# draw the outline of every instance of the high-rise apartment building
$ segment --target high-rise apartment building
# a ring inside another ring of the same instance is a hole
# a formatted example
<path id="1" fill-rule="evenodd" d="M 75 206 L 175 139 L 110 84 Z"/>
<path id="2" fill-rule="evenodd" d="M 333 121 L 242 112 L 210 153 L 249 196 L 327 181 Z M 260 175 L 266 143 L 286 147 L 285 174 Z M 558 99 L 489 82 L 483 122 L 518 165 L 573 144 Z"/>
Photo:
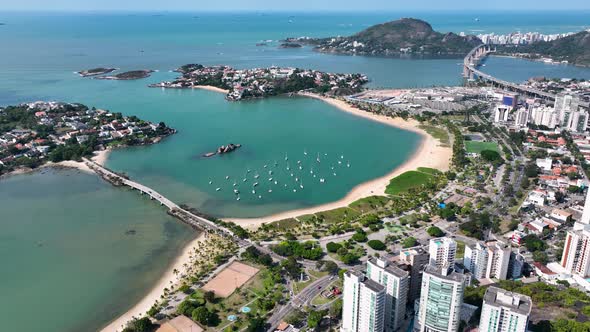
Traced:
<path id="1" fill-rule="evenodd" d="M 407 299 L 409 287 L 409 273 L 391 264 L 387 261 L 383 259 L 378 259 L 372 258 L 367 263 L 367 277 L 385 287 L 385 313 L 384 317 L 385 331 L 397 331 L 401 326 L 405 317 L 406 311 Z"/>
<path id="2" fill-rule="evenodd" d="M 439 268 L 445 265 L 452 267 L 454 266 L 456 254 L 457 246 L 456 242 L 452 238 L 446 237 L 431 239 L 429 243 L 429 256 L 430 254 L 429 264 L 435 266 Z"/>
<path id="3" fill-rule="evenodd" d="M 368 278 L 362 273 L 357 271 L 347 271 L 344 275 L 343 300 L 342 323 L 341 332 L 383 332 L 385 327 L 384 325 L 386 293 L 385 287 L 375 281 Z"/>
<path id="4" fill-rule="evenodd" d="M 422 247 L 414 247 L 401 250 L 399 256 L 399 263 L 407 265 L 410 275 L 410 280 L 408 296 L 408 302 L 411 306 L 416 300 L 420 298 L 420 294 L 422 281 L 422 274 L 425 266 L 429 264 L 429 253 Z"/>
<path id="5" fill-rule="evenodd" d="M 527 332 L 528 318 L 530 314 L 532 306 L 531 297 L 520 294 L 511 292 L 491 286 L 486 291 L 484 297 L 481 315 L 480 319 L 479 332 Z"/>
<path id="6" fill-rule="evenodd" d="M 567 232 L 561 261 L 561 265 L 569 272 L 580 276 L 584 278 L 590 276 L 590 226 L 584 224 L 580 230 L 580 223 L 572 230 Z"/>
<path id="7" fill-rule="evenodd" d="M 423 275 L 421 296 L 415 323 L 414 327 L 414 331 L 435 332 L 456 332 L 460 324 L 460 312 L 463 302 L 463 298 L 465 283 L 465 275 L 455 272 L 449 265 L 438 268 L 432 265 L 430 265 L 425 268 Z"/>
<path id="8" fill-rule="evenodd" d="M 507 273 L 508 273 L 511 249 L 498 241 L 492 241 L 484 243 L 478 243 L 473 246 L 466 246 L 463 263 L 466 269 L 470 271 L 476 279 L 489 278 L 493 278 L 502 280 L 507 278 Z"/>

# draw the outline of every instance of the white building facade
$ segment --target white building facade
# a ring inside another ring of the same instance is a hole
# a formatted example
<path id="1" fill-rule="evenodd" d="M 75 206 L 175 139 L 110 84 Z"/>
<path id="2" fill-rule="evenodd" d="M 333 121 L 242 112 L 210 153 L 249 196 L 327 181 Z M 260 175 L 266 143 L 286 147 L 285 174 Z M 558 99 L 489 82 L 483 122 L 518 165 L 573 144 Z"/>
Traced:
<path id="1" fill-rule="evenodd" d="M 446 237 L 441 238 L 431 239 L 429 243 L 429 253 L 430 257 L 429 264 L 435 266 L 439 268 L 446 265 L 453 267 L 455 263 L 456 254 L 457 248 L 457 244 L 452 238 Z"/>
<path id="2" fill-rule="evenodd" d="M 349 271 L 344 274 L 343 300 L 342 323 L 341 332 L 384 332 L 385 305 L 386 298 L 385 287 L 372 280 L 365 277 L 362 273 L 355 271 Z"/>
<path id="3" fill-rule="evenodd" d="M 507 291 L 491 286 L 486 291 L 484 297 L 481 315 L 480 319 L 479 332 L 527 332 L 528 319 L 533 305 L 530 297 L 520 294 Z"/>
<path id="4" fill-rule="evenodd" d="M 367 262 L 367 277 L 385 287 L 385 331 L 397 331 L 403 323 L 406 312 L 407 299 L 409 288 L 409 273 L 397 267 L 382 259 L 372 259 Z"/>

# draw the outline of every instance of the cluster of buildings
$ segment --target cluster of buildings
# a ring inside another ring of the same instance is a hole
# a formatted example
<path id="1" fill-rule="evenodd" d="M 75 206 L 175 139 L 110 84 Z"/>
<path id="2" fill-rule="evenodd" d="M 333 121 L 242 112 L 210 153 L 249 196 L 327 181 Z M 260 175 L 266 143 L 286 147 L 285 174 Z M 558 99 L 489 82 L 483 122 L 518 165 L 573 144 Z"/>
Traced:
<path id="1" fill-rule="evenodd" d="M 551 41 L 566 37 L 574 34 L 573 32 L 557 34 L 543 34 L 536 32 L 528 32 L 524 33 L 518 32 L 514 32 L 507 34 L 497 34 L 493 33 L 485 34 L 478 34 L 477 36 L 484 44 L 501 45 L 525 45 L 541 41 Z M 465 35 L 464 32 L 460 34 Z"/>
<path id="2" fill-rule="evenodd" d="M 352 270 L 345 272 L 344 279 L 342 332 L 375 332 L 403 330 L 449 332 L 458 331 L 461 321 L 468 321 L 477 309 L 471 305 L 463 303 L 464 289 L 475 278 L 485 278 L 504 279 L 515 276 L 520 277 L 523 262 L 507 247 L 498 242 L 481 244 L 466 248 L 463 264 L 456 261 L 457 243 L 450 237 L 431 239 L 428 248 L 418 247 L 402 250 L 398 256 L 385 258 L 372 258 L 367 262 L 366 271 Z M 530 297 L 489 286 L 485 295 L 480 322 L 479 331 L 504 331 L 525 332 L 532 306 Z"/>
<path id="3" fill-rule="evenodd" d="M 548 105 L 544 101 L 532 98 L 519 101 L 517 94 L 509 93 L 504 93 L 501 98 L 502 103 L 497 104 L 494 110 L 494 122 L 513 126 L 518 129 L 526 128 L 532 125 L 551 130 L 564 130 L 572 132 L 581 133 L 585 132 L 588 128 L 589 112 L 587 105 L 581 101 L 580 96 L 571 94 L 561 94 L 557 95 L 554 105 Z"/>
<path id="4" fill-rule="evenodd" d="M 104 110 L 90 109 L 83 105 L 52 102 L 35 102 L 33 103 L 23 104 L 14 109 L 15 112 L 22 112 L 21 123 L 17 123 L 17 128 L 0 133 L 0 165 L 3 166 L 3 171 L 9 171 L 15 166 L 15 161 L 22 157 L 33 158 L 41 161 L 46 160 L 48 155 L 55 146 L 64 145 L 73 140 L 79 144 L 85 143 L 92 137 L 96 137 L 96 142 L 104 147 L 108 144 L 125 140 L 125 144 L 149 144 L 157 142 L 161 137 L 174 133 L 174 130 L 162 125 L 140 120 L 135 117 L 125 117 L 118 113 L 111 113 Z M 0 118 L 7 112 L 13 112 L 9 109 L 0 109 Z"/>
<path id="5" fill-rule="evenodd" d="M 238 100 L 250 98 L 257 98 L 286 93 L 295 93 L 303 90 L 314 89 L 324 93 L 334 93 L 339 89 L 346 89 L 346 94 L 358 92 L 368 80 L 366 76 L 361 74 L 339 74 L 329 73 L 313 70 L 305 70 L 291 67 L 285 68 L 276 67 L 247 69 L 237 69 L 227 66 L 214 66 L 210 67 L 196 66 L 187 71 L 182 71 L 183 75 L 172 82 L 164 82 L 152 85 L 150 87 L 179 88 L 191 88 L 202 85 L 209 85 L 228 90 L 227 100 Z"/>

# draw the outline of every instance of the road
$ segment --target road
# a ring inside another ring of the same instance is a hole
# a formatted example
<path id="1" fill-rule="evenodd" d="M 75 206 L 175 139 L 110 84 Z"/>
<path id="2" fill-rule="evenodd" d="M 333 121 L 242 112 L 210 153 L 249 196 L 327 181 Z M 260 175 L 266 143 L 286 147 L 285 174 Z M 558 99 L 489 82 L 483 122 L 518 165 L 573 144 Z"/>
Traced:
<path id="1" fill-rule="evenodd" d="M 274 313 L 266 322 L 271 325 L 268 331 L 274 331 L 281 321 L 295 310 L 306 305 L 330 285 L 337 277 L 331 276 L 325 276 L 315 281 L 305 288 L 298 294 L 292 298 L 289 302 L 276 311 Z"/>

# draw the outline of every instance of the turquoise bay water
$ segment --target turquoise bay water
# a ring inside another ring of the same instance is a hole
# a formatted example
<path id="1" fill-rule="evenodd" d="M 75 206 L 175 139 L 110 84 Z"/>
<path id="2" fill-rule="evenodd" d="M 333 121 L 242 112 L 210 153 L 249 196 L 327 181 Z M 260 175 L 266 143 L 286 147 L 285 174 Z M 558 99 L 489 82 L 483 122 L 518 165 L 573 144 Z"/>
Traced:
<path id="1" fill-rule="evenodd" d="M 215 92 L 148 89 L 147 84 L 175 77 L 168 71 L 186 63 L 227 64 L 241 68 L 273 65 L 293 66 L 339 72 L 360 72 L 369 75 L 371 87 L 414 87 L 461 84 L 461 59 L 425 59 L 337 56 L 316 53 L 309 49 L 278 49 L 276 40 L 289 36 L 319 36 L 348 35 L 376 23 L 409 16 L 424 18 L 440 31 L 490 32 L 503 33 L 517 30 L 550 33 L 576 31 L 589 26 L 587 12 L 507 14 L 396 13 L 319 15 L 301 14 L 145 14 L 29 14 L 0 12 L 0 39 L 5 46 L 0 53 L 0 105 L 36 100 L 61 100 L 83 103 L 167 123 L 180 131 L 156 146 L 114 151 L 107 165 L 124 172 L 178 201 L 218 216 L 255 216 L 337 200 L 358 183 L 383 175 L 407 158 L 418 142 L 416 135 L 348 115 L 318 101 L 300 98 L 279 98 L 230 104 Z M 21 331 L 93 331 L 136 302 L 155 281 L 171 259 L 195 233 L 168 217 L 161 208 L 133 193 L 110 187 L 95 177 L 71 171 L 50 171 L 0 180 L 0 209 L 7 218 L 0 219 L 0 257 L 11 269 L 0 277 L 0 310 L 4 328 Z M 590 70 L 568 66 L 552 66 L 515 59 L 489 58 L 485 70 L 507 80 L 522 81 L 532 76 L 589 77 Z M 124 69 L 159 69 L 150 79 L 128 82 L 102 81 L 80 78 L 72 72 L 99 66 L 112 66 Z M 233 154 L 204 160 L 198 156 L 228 142 L 240 143 L 245 146 Z M 29 319 L 30 302 L 49 309 L 36 312 L 36 322 Z M 237 202 L 232 185 L 237 178 L 241 200 Z M 255 47 L 256 42 L 272 39 L 268 47 Z M 304 190 L 295 185 L 293 177 L 303 178 Z M 285 152 L 295 176 L 286 170 Z M 139 230 L 135 236 L 124 235 L 129 228 Z M 251 184 L 259 182 L 254 196 Z M 248 175 L 248 185 L 239 182 Z M 261 175 L 258 180 L 252 179 L 256 171 Z M 321 185 L 318 176 L 327 180 Z M 300 159 L 303 170 L 297 168 Z M 320 163 L 315 160 L 320 152 Z"/>
<path id="2" fill-rule="evenodd" d="M 0 220 L 0 256 L 4 265 L 0 274 L 0 309 L 4 331 L 90 331 L 98 328 L 110 319 L 123 312 L 160 278 L 162 273 L 178 252 L 195 235 L 191 229 L 165 214 L 159 206 L 131 191 L 115 188 L 95 176 L 75 171 L 46 170 L 36 173 L 2 179 L 0 185 L 0 209 L 2 213 Z M 126 235 L 131 230 L 135 231 L 135 235 Z M 31 319 L 32 309 L 36 318 Z"/>

